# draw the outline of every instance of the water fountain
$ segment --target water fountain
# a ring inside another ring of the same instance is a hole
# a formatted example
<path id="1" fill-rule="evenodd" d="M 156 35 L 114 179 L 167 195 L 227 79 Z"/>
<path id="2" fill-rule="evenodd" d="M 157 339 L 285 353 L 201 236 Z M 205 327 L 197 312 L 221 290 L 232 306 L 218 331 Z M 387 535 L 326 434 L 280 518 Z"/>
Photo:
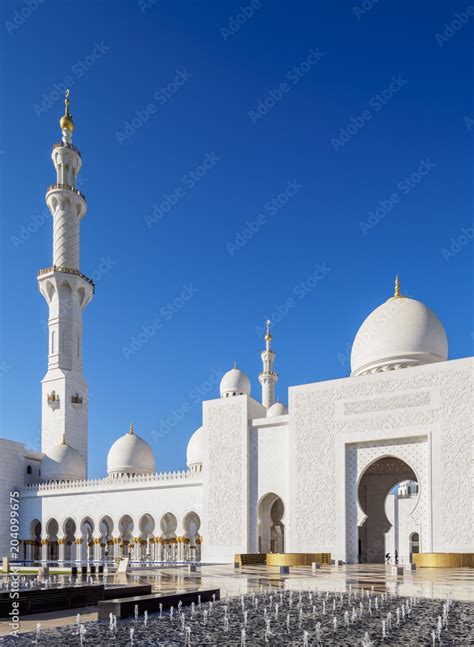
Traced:
<path id="1" fill-rule="evenodd" d="M 182 603 L 166 611 L 162 608 L 144 613 L 143 622 L 139 620 L 138 606 L 132 607 L 132 618 L 119 620 L 111 613 L 105 621 L 87 623 L 87 641 L 79 615 L 73 626 L 42 630 L 35 643 L 47 643 L 49 647 L 62 647 L 66 644 L 79 645 L 78 634 L 82 644 L 122 645 L 161 644 L 208 645 L 223 642 L 243 647 L 278 642 L 285 642 L 316 647 L 348 644 L 369 647 L 375 644 L 432 644 L 434 635 L 435 647 L 442 642 L 445 647 L 470 643 L 457 639 L 468 636 L 470 618 L 467 604 L 448 600 L 434 600 L 400 597 L 397 592 L 376 594 L 368 588 L 363 591 L 307 591 L 273 590 L 263 586 L 260 598 L 255 592 L 206 603 L 199 601 L 187 608 Z M 4 643 L 6 647 L 15 644 L 7 637 Z"/>
<path id="2" fill-rule="evenodd" d="M 41 632 L 41 625 L 42 624 L 38 623 L 36 625 L 36 632 L 35 641 L 33 641 L 37 644 L 39 643 Z"/>

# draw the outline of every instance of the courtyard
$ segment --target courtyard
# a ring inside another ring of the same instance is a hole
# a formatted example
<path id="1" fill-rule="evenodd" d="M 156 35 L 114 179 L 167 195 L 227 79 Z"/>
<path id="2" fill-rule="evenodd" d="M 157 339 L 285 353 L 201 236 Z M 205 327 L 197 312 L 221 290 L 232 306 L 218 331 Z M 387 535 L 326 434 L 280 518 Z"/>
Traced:
<path id="1" fill-rule="evenodd" d="M 470 569 L 422 569 L 404 572 L 403 577 L 393 574 L 390 565 L 363 565 L 323 566 L 314 572 L 308 567 L 292 567 L 289 574 L 280 574 L 278 567 L 248 566 L 234 569 L 231 565 L 203 565 L 193 572 L 181 566 L 134 570 L 127 574 L 108 574 L 93 577 L 96 582 L 127 585 L 152 584 L 152 591 L 163 595 L 213 589 L 220 589 L 221 600 L 206 606 L 199 621 L 199 610 L 180 609 L 174 621 L 172 611 L 164 614 L 166 623 L 155 613 L 137 615 L 134 619 L 116 620 L 115 634 L 107 621 L 98 622 L 97 606 L 27 616 L 21 620 L 22 644 L 38 639 L 38 644 L 113 644 L 114 640 L 120 644 L 161 644 L 165 645 L 192 644 L 329 644 L 441 644 L 437 630 L 444 644 L 468 645 L 474 642 L 471 606 L 474 599 L 474 571 Z M 416 642 L 407 642 L 402 631 L 405 609 L 415 621 L 406 632 L 417 637 Z M 8 620 L 0 622 L 0 636 L 8 643 L 16 639 L 7 637 L 10 631 Z M 450 624 L 437 629 L 437 624 L 444 621 L 447 601 L 452 606 Z M 59 576 L 56 585 L 69 582 L 69 576 Z M 394 624 L 393 632 L 382 617 Z"/>

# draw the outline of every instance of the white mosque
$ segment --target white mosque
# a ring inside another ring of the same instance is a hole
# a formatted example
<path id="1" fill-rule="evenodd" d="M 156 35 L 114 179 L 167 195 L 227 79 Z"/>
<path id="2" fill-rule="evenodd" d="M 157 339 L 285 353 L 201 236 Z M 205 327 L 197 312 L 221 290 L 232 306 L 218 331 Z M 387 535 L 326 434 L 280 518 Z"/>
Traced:
<path id="1" fill-rule="evenodd" d="M 38 273 L 38 286 L 49 308 L 48 369 L 42 381 L 42 452 L 29 451 L 22 443 L 0 439 L 0 518 L 9 518 L 11 490 L 20 492 L 22 558 L 63 560 L 111 558 L 131 553 L 134 559 L 232 562 L 236 553 L 279 552 L 327 552 L 346 563 L 382 562 L 387 551 L 396 551 L 407 561 L 413 552 L 473 552 L 472 406 L 473 358 L 448 360 L 448 340 L 440 319 L 422 302 L 402 295 L 397 279 L 394 294 L 368 315 L 355 336 L 351 357 L 351 374 L 345 378 L 290 387 L 287 405 L 275 401 L 275 356 L 269 324 L 262 356 L 261 400 L 252 397 L 251 381 L 235 366 L 224 375 L 216 398 L 202 403 L 202 426 L 192 434 L 187 447 L 187 469 L 181 472 L 157 473 L 153 450 L 132 427 L 113 443 L 107 458 L 107 477 L 88 480 L 88 389 L 82 366 L 83 312 L 94 296 L 94 284 L 79 268 L 80 224 L 88 205 L 75 184 L 82 165 L 81 153 L 72 143 L 73 123 L 66 95 L 66 111 L 60 122 L 63 140 L 53 146 L 52 157 L 58 180 L 47 189 L 46 200 L 53 219 L 53 264 Z M 8 523 L 0 525 L 0 554 L 6 555 L 9 548 Z"/>

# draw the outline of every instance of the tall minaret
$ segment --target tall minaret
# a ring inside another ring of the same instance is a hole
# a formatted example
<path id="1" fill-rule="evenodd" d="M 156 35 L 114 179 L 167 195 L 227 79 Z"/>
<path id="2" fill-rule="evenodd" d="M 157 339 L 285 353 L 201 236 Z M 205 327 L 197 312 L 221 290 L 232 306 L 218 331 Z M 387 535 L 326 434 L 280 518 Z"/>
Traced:
<path id="1" fill-rule="evenodd" d="M 52 159 L 57 175 L 57 182 L 49 187 L 46 194 L 46 202 L 53 219 L 53 258 L 51 266 L 40 271 L 38 275 L 39 288 L 49 307 L 48 330 L 48 370 L 42 381 L 42 451 L 47 454 L 52 447 L 65 442 L 79 452 L 87 463 L 88 427 L 88 388 L 83 375 L 82 362 L 82 313 L 94 294 L 94 282 L 79 271 L 79 238 L 80 222 L 87 212 L 86 198 L 76 187 L 76 180 L 82 164 L 80 151 L 71 143 L 74 124 L 69 108 L 69 89 L 65 101 L 65 113 L 60 120 L 62 140 L 53 146 Z"/>
<path id="2" fill-rule="evenodd" d="M 265 334 L 266 349 L 261 354 L 263 369 L 262 373 L 260 373 L 259 378 L 262 388 L 262 405 L 268 409 L 275 403 L 275 385 L 278 379 L 278 373 L 273 371 L 273 366 L 275 358 L 275 353 L 270 348 L 272 337 L 270 331 L 271 322 L 267 319 L 266 326 L 266 336 Z"/>

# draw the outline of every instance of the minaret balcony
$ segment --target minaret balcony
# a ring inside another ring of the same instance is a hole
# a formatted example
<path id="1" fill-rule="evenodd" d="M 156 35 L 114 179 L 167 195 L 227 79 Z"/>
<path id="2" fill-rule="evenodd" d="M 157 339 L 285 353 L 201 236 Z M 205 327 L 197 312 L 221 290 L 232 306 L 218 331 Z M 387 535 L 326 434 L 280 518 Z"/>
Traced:
<path id="1" fill-rule="evenodd" d="M 52 191 L 65 189 L 71 191 L 80 197 L 86 202 L 86 199 L 84 195 L 80 190 L 73 186 L 68 184 L 59 183 L 55 183 L 55 184 L 50 185 L 47 190 L 47 195 Z"/>
<path id="2" fill-rule="evenodd" d="M 72 150 L 76 153 L 81 157 L 81 154 L 79 149 L 71 143 L 64 142 L 60 141 L 53 145 L 53 150 L 57 149 L 58 148 L 67 148 Z"/>
<path id="3" fill-rule="evenodd" d="M 95 286 L 94 281 L 82 273 L 78 270 L 61 266 L 52 265 L 52 266 L 39 270 L 38 275 L 36 276 L 40 277 L 50 273 L 59 272 L 70 274 L 80 277 L 82 279 L 92 287 L 93 293 L 95 293 Z"/>

